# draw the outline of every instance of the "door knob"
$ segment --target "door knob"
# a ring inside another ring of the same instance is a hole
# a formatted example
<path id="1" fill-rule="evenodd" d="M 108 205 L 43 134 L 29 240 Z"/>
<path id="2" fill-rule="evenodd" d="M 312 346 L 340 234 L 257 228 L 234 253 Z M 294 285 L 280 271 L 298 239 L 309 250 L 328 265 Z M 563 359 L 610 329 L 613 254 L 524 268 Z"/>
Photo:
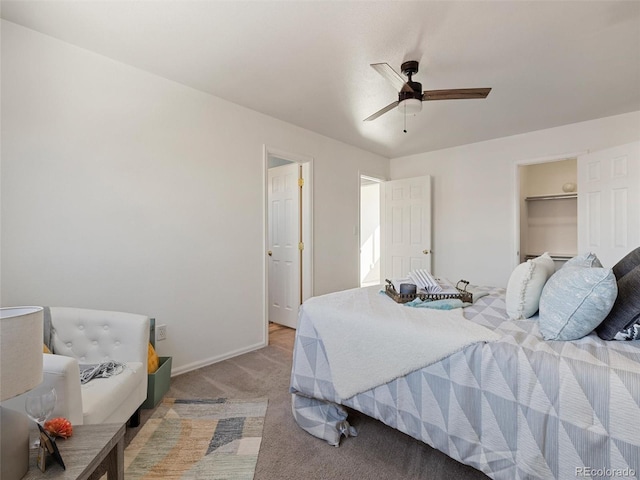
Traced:
<path id="1" fill-rule="evenodd" d="M 266 253 L 270 256 L 272 256 L 272 251 L 270 250 Z"/>
<path id="2" fill-rule="evenodd" d="M 422 253 L 426 255 L 427 255 L 431 252 L 427 249 L 424 249 Z"/>

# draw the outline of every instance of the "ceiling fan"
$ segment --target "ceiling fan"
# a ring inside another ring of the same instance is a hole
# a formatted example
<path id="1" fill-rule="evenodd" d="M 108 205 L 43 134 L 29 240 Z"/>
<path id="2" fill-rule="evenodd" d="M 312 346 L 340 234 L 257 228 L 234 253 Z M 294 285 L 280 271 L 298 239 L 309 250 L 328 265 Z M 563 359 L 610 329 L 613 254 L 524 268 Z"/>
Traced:
<path id="1" fill-rule="evenodd" d="M 412 80 L 412 76 L 418 72 L 419 61 L 407 61 L 401 64 L 402 73 L 409 78 L 406 80 L 390 66 L 386 63 L 382 63 L 370 64 L 373 68 L 396 88 L 399 90 L 398 96 L 398 100 L 388 105 L 365 119 L 363 121 L 370 121 L 374 120 L 397 106 L 402 113 L 409 114 L 415 114 L 422 110 L 422 101 L 461 99 L 482 99 L 486 98 L 491 90 L 491 88 L 471 88 L 461 89 L 427 90 L 423 92 L 421 83 Z"/>

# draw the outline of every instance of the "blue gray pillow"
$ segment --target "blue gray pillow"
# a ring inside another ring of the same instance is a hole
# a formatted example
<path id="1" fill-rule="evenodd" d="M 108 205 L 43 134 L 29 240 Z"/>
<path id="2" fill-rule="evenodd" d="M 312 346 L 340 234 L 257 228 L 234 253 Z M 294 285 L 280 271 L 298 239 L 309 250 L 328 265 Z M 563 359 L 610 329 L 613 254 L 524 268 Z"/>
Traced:
<path id="1" fill-rule="evenodd" d="M 600 338 L 607 340 L 614 340 L 617 333 L 628 329 L 640 321 L 640 246 L 622 258 L 613 268 L 613 272 L 617 280 L 618 295 L 612 309 L 604 320 L 598 327 L 596 331 Z"/>
<path id="2" fill-rule="evenodd" d="M 547 340 L 573 340 L 581 338 L 592 332 L 605 318 L 611 309 L 616 299 L 618 291 L 615 275 L 611 269 L 596 267 L 591 268 L 569 264 L 564 266 L 553 275 L 545 285 L 540 300 L 539 313 L 539 327 L 543 337 Z"/>
<path id="3" fill-rule="evenodd" d="M 587 252 L 576 256 L 568 260 L 561 268 L 570 267 L 585 267 L 589 268 L 598 267 L 603 267 L 603 266 L 597 257 L 595 253 L 591 252 Z"/>

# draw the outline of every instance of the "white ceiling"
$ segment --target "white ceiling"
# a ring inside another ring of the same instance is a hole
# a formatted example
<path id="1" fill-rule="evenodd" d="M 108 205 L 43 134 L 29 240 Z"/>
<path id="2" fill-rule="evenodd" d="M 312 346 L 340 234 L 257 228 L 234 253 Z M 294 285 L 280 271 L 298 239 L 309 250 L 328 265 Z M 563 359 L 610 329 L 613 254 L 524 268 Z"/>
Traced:
<path id="1" fill-rule="evenodd" d="M 367 1 L 253 1 L 5 1 L 1 1 L 2 18 L 260 112 L 390 158 L 449 147 L 633 111 L 640 110 L 640 1 L 445 1 L 441 2 Z M 370 123 L 361 120 L 398 98 L 396 91 L 368 65 L 385 61 L 398 71 L 404 60 L 420 60 L 420 72 L 413 77 L 427 89 L 493 87 L 488 99 L 424 102 L 422 113 L 407 118 L 407 134 L 403 133 L 403 116 L 395 110 Z"/>

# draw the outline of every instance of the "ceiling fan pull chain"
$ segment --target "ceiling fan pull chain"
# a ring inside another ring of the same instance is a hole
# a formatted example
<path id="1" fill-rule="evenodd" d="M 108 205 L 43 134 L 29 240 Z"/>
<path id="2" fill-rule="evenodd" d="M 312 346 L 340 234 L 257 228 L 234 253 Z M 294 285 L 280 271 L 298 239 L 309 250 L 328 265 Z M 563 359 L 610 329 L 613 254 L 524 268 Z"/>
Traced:
<path id="1" fill-rule="evenodd" d="M 404 127 L 403 132 L 406 133 L 407 133 L 406 126 L 406 103 L 404 106 Z"/>

